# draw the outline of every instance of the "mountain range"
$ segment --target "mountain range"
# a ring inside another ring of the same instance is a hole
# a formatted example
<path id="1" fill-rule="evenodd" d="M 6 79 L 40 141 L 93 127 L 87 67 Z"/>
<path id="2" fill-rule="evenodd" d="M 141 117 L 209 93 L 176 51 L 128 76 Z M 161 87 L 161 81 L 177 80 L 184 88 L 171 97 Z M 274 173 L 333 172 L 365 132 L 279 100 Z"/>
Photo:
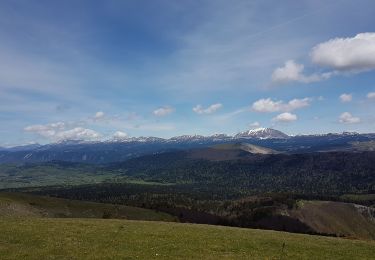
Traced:
<path id="1" fill-rule="evenodd" d="M 347 151 L 370 150 L 374 148 L 375 144 L 375 134 L 362 134 L 350 132 L 313 135 L 302 135 L 290 136 L 278 130 L 270 128 L 259 128 L 241 132 L 232 136 L 224 134 L 215 134 L 210 136 L 194 135 L 184 135 L 166 139 L 155 137 L 134 137 L 121 139 L 92 142 L 77 140 L 67 140 L 56 143 L 52 143 L 44 145 L 35 144 L 8 148 L 0 148 L 0 163 L 11 163 L 42 162 L 58 160 L 63 161 L 93 163 L 105 163 L 121 161 L 147 154 L 158 153 L 175 150 L 182 150 L 207 147 L 220 144 L 231 144 L 235 143 L 250 144 L 282 152 L 293 153 L 299 153 L 343 150 Z"/>

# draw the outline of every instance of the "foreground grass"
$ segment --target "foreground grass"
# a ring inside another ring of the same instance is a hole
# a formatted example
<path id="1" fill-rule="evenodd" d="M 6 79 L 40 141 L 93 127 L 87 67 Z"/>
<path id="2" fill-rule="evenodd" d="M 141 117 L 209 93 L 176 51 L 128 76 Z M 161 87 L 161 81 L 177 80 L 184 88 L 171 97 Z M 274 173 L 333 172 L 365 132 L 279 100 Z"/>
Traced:
<path id="1" fill-rule="evenodd" d="M 30 218 L 26 219 L 14 218 L 0 218 L 0 259 L 288 259 L 372 259 L 375 255 L 375 242 L 295 234 L 281 232 L 235 228 L 203 225 L 119 220 L 66 219 Z"/>

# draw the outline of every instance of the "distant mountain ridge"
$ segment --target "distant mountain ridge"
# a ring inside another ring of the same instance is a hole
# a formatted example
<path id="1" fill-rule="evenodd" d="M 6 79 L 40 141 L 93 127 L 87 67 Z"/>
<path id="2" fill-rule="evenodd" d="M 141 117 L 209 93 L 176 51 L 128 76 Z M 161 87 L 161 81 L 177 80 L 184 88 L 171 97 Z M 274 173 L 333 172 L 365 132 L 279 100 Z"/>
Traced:
<path id="1" fill-rule="evenodd" d="M 32 150 L 47 146 L 88 144 L 103 143 L 121 143 L 144 142 L 144 143 L 151 142 L 166 142 L 170 143 L 183 142 L 191 142 L 209 140 L 223 141 L 245 139 L 286 139 L 294 137 L 318 137 L 341 136 L 355 136 L 359 135 L 368 136 L 374 136 L 375 133 L 361 134 L 354 132 L 331 133 L 321 134 L 311 134 L 289 135 L 279 130 L 271 128 L 256 128 L 230 135 L 222 133 L 218 133 L 206 136 L 197 134 L 176 136 L 169 138 L 165 138 L 150 136 L 146 136 L 118 138 L 109 139 L 101 141 L 69 140 L 71 139 L 64 140 L 54 143 L 43 145 L 37 143 L 8 147 L 0 147 L 0 151 L 8 150 L 9 151 L 17 151 Z"/>
<path id="2" fill-rule="evenodd" d="M 73 162 L 96 163 L 106 163 L 122 161 L 126 160 L 147 154 L 158 153 L 174 150 L 183 150 L 208 147 L 220 144 L 238 143 L 249 144 L 281 152 L 298 153 L 343 150 L 348 151 L 368 150 L 372 149 L 371 141 L 375 141 L 375 134 L 363 134 L 346 132 L 342 133 L 335 133 L 312 135 L 302 135 L 290 136 L 278 130 L 270 128 L 258 128 L 238 133 L 232 136 L 224 134 L 215 134 L 210 136 L 194 135 L 186 135 L 178 136 L 167 139 L 155 137 L 132 137 L 119 140 L 94 141 L 69 140 L 43 145 L 36 144 L 0 149 L 0 163 L 46 162 L 55 160 Z"/>

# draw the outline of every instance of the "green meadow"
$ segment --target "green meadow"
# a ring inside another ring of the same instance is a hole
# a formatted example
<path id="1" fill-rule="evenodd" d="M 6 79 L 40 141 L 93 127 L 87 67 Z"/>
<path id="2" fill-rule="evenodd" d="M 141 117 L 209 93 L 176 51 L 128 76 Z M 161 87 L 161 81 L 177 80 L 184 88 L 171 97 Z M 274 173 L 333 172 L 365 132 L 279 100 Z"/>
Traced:
<path id="1" fill-rule="evenodd" d="M 4 218 L 0 218 L 0 251 L 1 259 L 373 259 L 375 255 L 375 241 L 365 241 L 297 234 L 282 232 L 191 224 L 123 220 L 93 219 L 25 218 Z"/>

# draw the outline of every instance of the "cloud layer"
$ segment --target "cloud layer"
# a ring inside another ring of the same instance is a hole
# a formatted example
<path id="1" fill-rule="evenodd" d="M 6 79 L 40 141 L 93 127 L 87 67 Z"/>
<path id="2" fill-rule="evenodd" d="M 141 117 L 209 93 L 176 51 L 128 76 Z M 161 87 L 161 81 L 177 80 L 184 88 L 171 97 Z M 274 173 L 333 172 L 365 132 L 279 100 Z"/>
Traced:
<path id="1" fill-rule="evenodd" d="M 357 72 L 375 69 L 375 33 L 361 33 L 351 38 L 336 38 L 319 44 L 312 49 L 311 56 L 312 61 L 316 64 L 336 70 L 341 71 L 350 71 Z"/>
<path id="2" fill-rule="evenodd" d="M 84 140 L 88 141 L 93 140 L 98 140 L 102 135 L 93 130 L 81 127 L 75 127 L 68 130 L 66 124 L 62 122 L 53 123 L 44 125 L 33 125 L 25 127 L 24 131 L 36 134 L 44 138 L 46 138 L 52 141 L 75 140 Z"/>
<path id="3" fill-rule="evenodd" d="M 324 74 L 320 75 L 315 74 L 307 76 L 303 74 L 304 69 L 304 65 L 296 63 L 294 60 L 289 60 L 285 62 L 284 66 L 275 69 L 271 76 L 272 82 L 276 83 L 277 84 L 281 84 L 295 81 L 298 82 L 305 83 L 309 83 L 319 81 L 328 77 L 329 77 L 328 74 Z"/>
<path id="4" fill-rule="evenodd" d="M 170 114 L 174 112 L 174 108 L 169 106 L 163 106 L 165 107 L 161 107 L 153 111 L 153 113 L 155 116 L 162 117 Z"/>
<path id="5" fill-rule="evenodd" d="M 304 65 L 297 63 L 293 60 L 289 60 L 285 62 L 284 66 L 275 69 L 272 74 L 271 77 L 272 82 L 276 84 L 283 84 L 291 82 L 310 83 L 328 79 L 333 76 L 345 73 L 357 73 L 375 69 L 375 33 L 369 32 L 365 33 L 360 33 L 353 37 L 343 38 L 335 38 L 319 44 L 312 48 L 310 56 L 313 63 L 321 67 L 330 69 L 330 71 L 322 73 L 314 73 L 310 75 L 304 75 Z"/>
<path id="6" fill-rule="evenodd" d="M 367 98 L 370 99 L 371 99 L 375 100 L 375 92 L 371 92 L 367 94 Z"/>
<path id="7" fill-rule="evenodd" d="M 94 117 L 95 120 L 99 120 L 103 118 L 104 118 L 105 114 L 104 112 L 100 111 L 98 113 L 97 111 Z"/>
<path id="8" fill-rule="evenodd" d="M 128 138 L 128 134 L 124 132 L 120 131 L 116 131 L 113 135 L 113 139 L 116 140 L 123 140 Z"/>
<path id="9" fill-rule="evenodd" d="M 257 112 L 267 113 L 278 112 L 288 112 L 305 107 L 309 106 L 312 100 L 311 98 L 295 99 L 290 100 L 289 102 L 285 103 L 281 100 L 277 101 L 275 101 L 270 98 L 265 98 L 267 99 L 261 99 L 254 102 L 252 106 L 252 109 Z"/>
<path id="10" fill-rule="evenodd" d="M 259 128 L 260 127 L 260 123 L 257 121 L 254 122 L 250 124 L 250 128 L 253 128 L 251 129 L 255 128 Z"/>
<path id="11" fill-rule="evenodd" d="M 215 103 L 217 104 L 213 104 L 206 108 L 204 108 L 200 105 L 193 107 L 193 111 L 198 114 L 211 114 L 215 112 L 221 108 L 222 108 L 223 105 L 220 103 Z"/>
<path id="12" fill-rule="evenodd" d="M 339 98 L 340 98 L 340 101 L 344 103 L 351 102 L 352 100 L 352 94 L 348 94 L 345 93 L 341 94 Z"/>
<path id="13" fill-rule="evenodd" d="M 347 112 L 342 113 L 339 117 L 339 121 L 340 123 L 349 124 L 353 124 L 358 123 L 360 122 L 360 118 L 358 117 L 354 117 L 351 113 Z"/>
<path id="14" fill-rule="evenodd" d="M 287 112 L 283 113 L 282 113 L 273 118 L 273 121 L 278 122 L 287 123 L 292 122 L 297 120 L 297 116 L 294 114 Z"/>

